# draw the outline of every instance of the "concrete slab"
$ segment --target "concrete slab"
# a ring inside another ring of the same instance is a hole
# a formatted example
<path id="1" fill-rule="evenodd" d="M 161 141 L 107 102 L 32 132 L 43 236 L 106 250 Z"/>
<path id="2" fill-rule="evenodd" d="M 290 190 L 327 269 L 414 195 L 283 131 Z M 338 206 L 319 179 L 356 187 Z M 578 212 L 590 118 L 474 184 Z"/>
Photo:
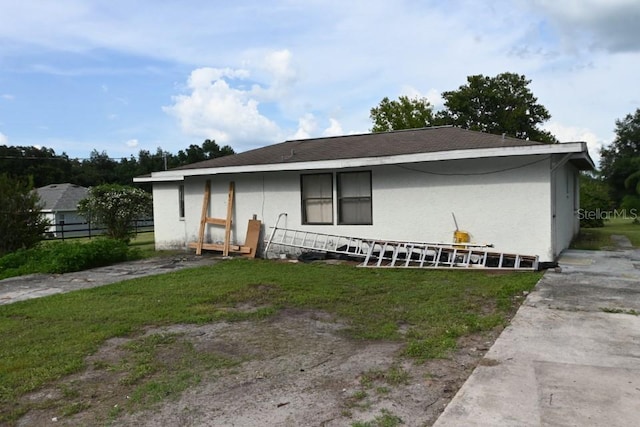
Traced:
<path id="1" fill-rule="evenodd" d="M 636 312 L 640 313 L 640 272 L 635 265 L 640 254 L 634 250 L 611 252 L 568 251 L 560 259 L 561 272 L 548 271 L 521 307 L 512 321 L 487 353 L 485 362 L 478 366 L 436 422 L 435 426 L 621 426 L 638 425 L 640 403 L 640 317 Z"/>

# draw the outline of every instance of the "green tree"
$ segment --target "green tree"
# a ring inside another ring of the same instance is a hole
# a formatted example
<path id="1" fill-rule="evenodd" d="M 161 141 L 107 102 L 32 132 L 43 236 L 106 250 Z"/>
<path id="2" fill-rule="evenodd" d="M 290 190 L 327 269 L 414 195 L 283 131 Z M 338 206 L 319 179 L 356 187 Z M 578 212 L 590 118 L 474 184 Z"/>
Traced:
<path id="1" fill-rule="evenodd" d="M 185 150 L 180 150 L 177 155 L 178 160 L 180 165 L 185 165 L 233 154 L 234 154 L 234 150 L 228 145 L 221 147 L 214 140 L 206 139 L 201 146 L 192 144 Z"/>
<path id="2" fill-rule="evenodd" d="M 370 117 L 373 122 L 372 132 L 383 132 L 395 130 L 419 128 L 427 127 L 433 125 L 433 109 L 427 98 L 410 98 L 406 96 L 400 96 L 397 101 L 393 101 L 386 97 L 382 99 L 378 106 L 370 109 Z"/>
<path id="3" fill-rule="evenodd" d="M 604 215 L 598 215 L 598 212 L 609 212 L 612 208 L 612 202 L 609 197 L 608 186 L 602 179 L 585 174 L 581 174 L 580 179 L 580 223 L 581 227 L 604 227 Z"/>
<path id="4" fill-rule="evenodd" d="M 625 196 L 637 196 L 640 183 L 640 108 L 633 114 L 628 114 L 624 119 L 616 120 L 615 139 L 610 145 L 601 149 L 601 172 L 610 189 L 612 197 L 618 206 Z"/>
<path id="5" fill-rule="evenodd" d="M 38 194 L 33 189 L 33 180 L 13 179 L 3 172 L 0 176 L 0 198 L 1 202 L 0 209 L 0 256 L 19 249 L 32 247 L 42 240 L 49 223 L 40 212 L 42 208 Z"/>
<path id="6" fill-rule="evenodd" d="M 521 139 L 552 143 L 558 141 L 552 134 L 538 127 L 551 117 L 547 109 L 539 103 L 528 87 L 531 82 L 525 76 L 506 72 L 493 77 L 481 75 L 474 75 L 467 77 L 467 84 L 460 86 L 457 90 L 442 92 L 445 109 L 436 115 L 436 124 L 449 124 L 459 126 L 463 128 L 495 134 L 504 134 Z"/>
<path id="7" fill-rule="evenodd" d="M 133 228 L 133 221 L 150 215 L 152 210 L 152 198 L 150 194 L 138 188 L 112 184 L 105 184 L 90 188 L 88 197 L 79 202 L 78 212 L 90 222 L 100 224 L 107 228 L 107 236 L 112 238 L 126 241 L 130 238 Z"/>

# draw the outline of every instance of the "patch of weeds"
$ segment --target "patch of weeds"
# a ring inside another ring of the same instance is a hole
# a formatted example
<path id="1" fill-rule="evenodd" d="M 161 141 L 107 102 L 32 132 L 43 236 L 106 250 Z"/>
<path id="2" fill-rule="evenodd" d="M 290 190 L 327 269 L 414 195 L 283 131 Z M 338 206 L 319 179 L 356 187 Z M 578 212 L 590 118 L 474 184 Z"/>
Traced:
<path id="1" fill-rule="evenodd" d="M 123 349 L 128 350 L 132 353 L 131 359 L 122 362 L 121 370 L 128 372 L 119 382 L 123 385 L 133 385 L 157 372 L 159 364 L 156 358 L 156 354 L 160 346 L 171 344 L 175 342 L 176 336 L 172 334 L 154 334 L 139 340 L 132 341 L 122 346 Z"/>
<path id="2" fill-rule="evenodd" d="M 142 408 L 147 408 L 168 398 L 174 398 L 189 387 L 199 383 L 203 374 L 211 370 L 233 366 L 239 362 L 214 354 L 197 352 L 192 343 L 185 340 L 179 340 L 177 334 L 156 334 L 145 338 L 139 342 L 126 345 L 134 350 L 134 356 L 138 357 L 138 363 L 132 367 L 125 379 L 136 380 L 128 385 L 136 385 L 128 402 L 127 409 L 132 410 Z"/>
<path id="3" fill-rule="evenodd" d="M 409 380 L 409 373 L 401 367 L 394 365 L 385 371 L 373 369 L 363 373 L 360 378 L 361 385 L 366 388 L 370 388 L 376 382 L 382 382 L 392 386 L 407 384 Z"/>
<path id="4" fill-rule="evenodd" d="M 137 383 L 141 380 L 147 377 L 156 372 L 156 367 L 151 363 L 147 363 L 138 361 L 129 371 L 129 373 L 123 378 L 119 381 L 123 385 L 132 385 Z"/>
<path id="5" fill-rule="evenodd" d="M 376 393 L 379 395 L 385 395 L 390 393 L 390 389 L 388 387 L 382 386 L 376 388 Z"/>
<path id="6" fill-rule="evenodd" d="M 147 407 L 160 402 L 170 397 L 175 397 L 180 393 L 190 386 L 200 382 L 200 377 L 192 372 L 182 372 L 178 375 L 174 375 L 169 372 L 164 372 L 163 374 L 138 386 L 133 392 L 130 399 L 131 405 L 139 405 L 143 407 Z"/>
<path id="7" fill-rule="evenodd" d="M 71 416 L 79 413 L 90 408 L 91 406 L 88 402 L 80 401 L 79 402 L 75 402 L 65 406 L 62 410 L 62 415 L 65 416 Z"/>
<path id="8" fill-rule="evenodd" d="M 375 417 L 373 421 L 362 422 L 358 422 L 352 423 L 351 427 L 395 427 L 399 425 L 404 424 L 403 420 L 399 417 L 391 413 L 385 409 L 381 409 L 381 415 Z"/>
<path id="9" fill-rule="evenodd" d="M 18 406 L 10 409 L 5 412 L 3 412 L 1 418 L 0 416 L 0 421 L 5 422 L 9 425 L 13 425 L 17 424 L 18 420 L 26 414 L 31 408 L 27 405 L 21 405 L 23 406 Z"/>
<path id="10" fill-rule="evenodd" d="M 348 408 L 357 408 L 364 409 L 370 406 L 370 404 L 364 400 L 369 396 L 364 390 L 358 390 L 346 399 L 345 404 Z"/>
<path id="11" fill-rule="evenodd" d="M 80 396 L 80 392 L 75 388 L 67 384 L 60 384 L 59 388 L 62 394 L 63 398 L 67 399 L 71 399 L 76 398 Z"/>
<path id="12" fill-rule="evenodd" d="M 116 404 L 109 411 L 108 415 L 109 425 L 112 422 L 121 415 L 123 410 L 120 406 Z"/>
<path id="13" fill-rule="evenodd" d="M 114 368 L 112 365 L 105 361 L 100 360 L 96 360 L 93 364 L 93 369 L 96 370 L 110 370 Z"/>
<path id="14" fill-rule="evenodd" d="M 602 307 L 599 309 L 603 312 L 607 313 L 626 314 L 637 316 L 640 315 L 640 312 L 637 311 L 633 309 L 626 309 L 628 310 L 617 308 L 612 308 Z"/>
<path id="15" fill-rule="evenodd" d="M 405 351 L 407 355 L 421 360 L 430 359 L 437 359 L 446 357 L 451 350 L 455 349 L 456 345 L 456 339 L 452 337 L 447 336 L 443 337 L 431 337 L 420 340 L 411 341 L 407 346 Z"/>

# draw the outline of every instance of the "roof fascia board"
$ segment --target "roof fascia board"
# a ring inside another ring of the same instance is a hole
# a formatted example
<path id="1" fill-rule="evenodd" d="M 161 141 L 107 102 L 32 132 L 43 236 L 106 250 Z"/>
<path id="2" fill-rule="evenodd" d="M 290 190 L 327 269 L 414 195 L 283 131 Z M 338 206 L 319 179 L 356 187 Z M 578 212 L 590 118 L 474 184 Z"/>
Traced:
<path id="1" fill-rule="evenodd" d="M 307 170 L 338 169 L 372 166 L 451 160 L 514 156 L 555 154 L 586 153 L 586 143 L 582 142 L 553 144 L 481 149 L 457 150 L 387 156 L 300 162 L 234 166 L 154 172 L 151 177 L 142 177 L 134 178 L 134 182 L 158 182 L 183 181 L 186 176 L 194 176 L 241 173 Z M 589 163 L 593 163 L 589 157 Z"/>

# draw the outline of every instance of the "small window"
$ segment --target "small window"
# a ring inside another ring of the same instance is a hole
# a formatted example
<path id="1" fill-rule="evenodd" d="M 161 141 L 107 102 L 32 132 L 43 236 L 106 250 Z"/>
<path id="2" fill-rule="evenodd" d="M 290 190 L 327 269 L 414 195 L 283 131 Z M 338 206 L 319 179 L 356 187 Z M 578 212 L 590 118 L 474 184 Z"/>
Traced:
<path id="1" fill-rule="evenodd" d="M 303 224 L 333 224 L 333 181 L 332 174 L 310 174 L 301 176 L 302 214 L 302 218 Z"/>
<path id="2" fill-rule="evenodd" d="M 179 185 L 178 197 L 179 199 L 179 217 L 180 219 L 184 219 L 185 215 L 185 211 L 184 192 L 184 185 Z"/>
<path id="3" fill-rule="evenodd" d="M 354 224 L 368 225 L 372 224 L 372 203 L 371 180 L 371 171 L 365 171 L 363 172 L 354 172 L 338 173 L 337 177 L 338 185 L 338 212 L 339 224 Z"/>

